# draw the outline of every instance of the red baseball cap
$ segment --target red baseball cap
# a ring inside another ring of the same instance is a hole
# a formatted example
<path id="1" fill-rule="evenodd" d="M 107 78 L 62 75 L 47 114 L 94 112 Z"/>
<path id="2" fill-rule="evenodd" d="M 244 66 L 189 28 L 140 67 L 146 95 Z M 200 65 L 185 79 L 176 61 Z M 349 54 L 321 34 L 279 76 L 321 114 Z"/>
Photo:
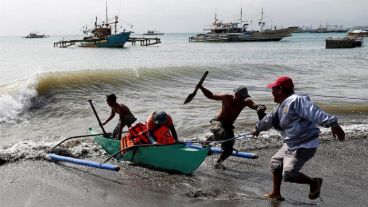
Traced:
<path id="1" fill-rule="evenodd" d="M 280 86 L 287 89 L 293 89 L 294 87 L 294 85 L 292 79 L 286 76 L 281 76 L 277 78 L 276 81 L 267 85 L 267 88 L 271 88 Z"/>

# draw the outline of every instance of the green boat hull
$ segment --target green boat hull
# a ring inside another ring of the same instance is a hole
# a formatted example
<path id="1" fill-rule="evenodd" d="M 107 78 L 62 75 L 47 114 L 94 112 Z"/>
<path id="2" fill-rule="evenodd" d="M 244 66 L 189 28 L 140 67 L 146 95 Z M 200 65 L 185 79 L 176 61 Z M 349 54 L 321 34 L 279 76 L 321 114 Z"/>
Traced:
<path id="1" fill-rule="evenodd" d="M 116 157 L 118 161 L 124 160 L 125 161 L 129 161 L 132 163 L 157 169 L 162 170 L 181 173 L 186 174 L 191 174 L 199 167 L 206 157 L 209 151 L 209 148 L 195 149 L 187 147 L 185 143 L 176 143 L 178 144 L 166 145 L 157 145 L 135 146 L 130 148 L 123 154 Z M 96 143 L 100 145 L 110 156 L 120 151 L 120 141 L 109 138 L 106 138 L 102 136 L 96 136 L 94 139 Z M 88 129 L 90 134 L 96 134 L 92 129 Z"/>

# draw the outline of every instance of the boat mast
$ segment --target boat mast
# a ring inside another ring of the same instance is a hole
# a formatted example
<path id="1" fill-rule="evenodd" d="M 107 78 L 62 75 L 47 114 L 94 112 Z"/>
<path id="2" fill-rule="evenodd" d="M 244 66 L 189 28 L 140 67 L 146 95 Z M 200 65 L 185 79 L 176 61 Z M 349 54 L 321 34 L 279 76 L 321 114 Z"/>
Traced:
<path id="1" fill-rule="evenodd" d="M 106 1 L 106 18 L 105 23 L 107 26 L 108 22 L 108 15 L 107 4 L 107 0 Z"/>
<path id="2" fill-rule="evenodd" d="M 217 17 L 217 9 L 215 9 L 215 18 L 214 16 L 215 20 L 215 22 L 216 24 L 218 20 Z"/>
<path id="3" fill-rule="evenodd" d="M 117 26 L 118 20 L 118 16 L 115 16 L 115 20 L 114 25 L 115 23 L 114 27 L 115 25 L 115 35 L 117 32 Z"/>
<path id="4" fill-rule="evenodd" d="M 261 33 L 263 30 L 263 28 L 265 24 L 263 21 L 263 8 L 262 8 L 260 21 L 259 22 L 260 29 Z"/>
<path id="5" fill-rule="evenodd" d="M 240 14 L 240 23 L 244 22 L 242 20 L 243 12 L 241 7 Z"/>

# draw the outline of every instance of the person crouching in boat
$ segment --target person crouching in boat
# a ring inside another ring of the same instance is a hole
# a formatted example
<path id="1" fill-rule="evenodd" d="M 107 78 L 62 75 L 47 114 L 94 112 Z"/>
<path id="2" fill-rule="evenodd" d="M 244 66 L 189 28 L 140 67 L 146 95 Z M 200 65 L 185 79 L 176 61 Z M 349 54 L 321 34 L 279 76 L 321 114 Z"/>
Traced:
<path id="1" fill-rule="evenodd" d="M 130 110 L 126 105 L 117 103 L 116 100 L 117 99 L 115 94 L 111 94 L 106 96 L 106 100 L 107 104 L 111 107 L 111 114 L 109 118 L 103 123 L 101 124 L 102 126 L 106 124 L 112 119 L 114 118 L 115 114 L 119 114 L 119 121 L 113 132 L 112 136 L 116 139 L 120 139 L 121 138 L 117 136 L 120 134 L 121 136 L 122 130 L 125 126 L 130 127 L 137 120 L 134 116 Z"/>
<path id="2" fill-rule="evenodd" d="M 148 117 L 146 123 L 147 123 L 148 137 L 149 141 L 153 144 L 172 144 L 178 141 L 177 135 L 172 119 L 170 115 L 163 111 L 156 111 Z"/>

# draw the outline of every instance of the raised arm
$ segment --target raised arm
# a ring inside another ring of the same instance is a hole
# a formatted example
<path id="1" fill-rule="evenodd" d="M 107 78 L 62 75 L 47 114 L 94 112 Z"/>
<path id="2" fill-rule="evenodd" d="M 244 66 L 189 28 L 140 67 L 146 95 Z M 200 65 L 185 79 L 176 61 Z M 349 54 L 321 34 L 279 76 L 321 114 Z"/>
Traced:
<path id="1" fill-rule="evenodd" d="M 212 92 L 205 88 L 201 85 L 197 87 L 200 89 L 201 89 L 201 90 L 206 97 L 213 100 L 223 100 L 223 99 L 225 96 L 225 94 L 213 94 Z"/>

